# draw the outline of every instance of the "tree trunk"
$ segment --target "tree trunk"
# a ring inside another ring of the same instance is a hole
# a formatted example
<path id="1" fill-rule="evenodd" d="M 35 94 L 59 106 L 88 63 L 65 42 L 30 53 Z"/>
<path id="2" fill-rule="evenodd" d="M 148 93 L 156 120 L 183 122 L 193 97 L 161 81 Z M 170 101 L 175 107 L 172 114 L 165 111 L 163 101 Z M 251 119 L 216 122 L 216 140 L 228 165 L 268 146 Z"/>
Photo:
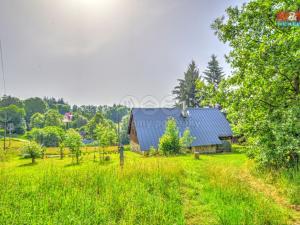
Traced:
<path id="1" fill-rule="evenodd" d="M 36 163 L 35 162 L 35 157 L 33 155 L 32 160 L 32 164 Z"/>
<path id="2" fill-rule="evenodd" d="M 78 165 L 79 163 L 79 154 L 80 153 L 76 152 L 76 161 Z"/>

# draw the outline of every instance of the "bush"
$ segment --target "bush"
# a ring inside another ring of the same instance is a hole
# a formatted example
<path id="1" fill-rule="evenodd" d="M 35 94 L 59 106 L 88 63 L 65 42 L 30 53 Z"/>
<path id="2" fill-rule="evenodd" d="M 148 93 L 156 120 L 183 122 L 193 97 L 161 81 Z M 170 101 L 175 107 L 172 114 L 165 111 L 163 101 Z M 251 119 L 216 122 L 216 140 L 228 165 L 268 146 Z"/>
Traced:
<path id="1" fill-rule="evenodd" d="M 172 154 L 176 154 L 180 152 L 181 146 L 180 142 L 179 133 L 175 119 L 171 118 L 167 121 L 166 125 L 166 129 L 165 132 L 159 141 L 159 150 L 161 150 L 162 151 L 164 155 Z"/>
<path id="2" fill-rule="evenodd" d="M 58 147 L 60 142 L 63 140 L 64 135 L 64 131 L 63 129 L 59 127 L 50 126 L 48 127 L 43 128 L 44 134 L 43 141 L 43 145 L 49 147 Z"/>
<path id="3" fill-rule="evenodd" d="M 37 143 L 33 141 L 26 143 L 23 148 L 23 150 L 22 148 L 24 154 L 32 159 L 32 163 L 35 163 L 35 159 L 41 155 L 42 151 L 42 147 Z"/>
<path id="4" fill-rule="evenodd" d="M 182 137 L 180 139 L 180 143 L 183 149 L 182 149 L 185 153 L 185 151 L 190 152 L 190 149 L 193 142 L 196 138 L 192 136 L 191 136 L 189 128 L 187 128 L 184 132 Z"/>
<path id="5" fill-rule="evenodd" d="M 149 155 L 151 156 L 155 156 L 159 155 L 159 153 L 158 149 L 155 149 L 152 145 L 149 150 Z"/>
<path id="6" fill-rule="evenodd" d="M 38 128 L 34 128 L 26 134 L 27 138 L 31 140 L 33 140 L 47 147 L 58 147 L 60 142 L 62 142 L 64 138 L 64 130 L 61 128 L 59 127 L 50 126 L 40 129 Z"/>

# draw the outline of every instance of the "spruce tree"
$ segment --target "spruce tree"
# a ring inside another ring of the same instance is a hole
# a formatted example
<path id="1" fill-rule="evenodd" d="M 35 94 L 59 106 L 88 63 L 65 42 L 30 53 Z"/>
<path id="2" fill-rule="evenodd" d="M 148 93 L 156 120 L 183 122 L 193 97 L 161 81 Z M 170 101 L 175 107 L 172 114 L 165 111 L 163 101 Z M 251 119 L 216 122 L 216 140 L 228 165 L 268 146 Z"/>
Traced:
<path id="1" fill-rule="evenodd" d="M 217 58 L 216 55 L 213 54 L 211 57 L 211 59 L 208 63 L 207 69 L 204 72 L 204 78 L 209 84 L 213 84 L 215 86 L 213 87 L 218 87 L 219 83 L 220 83 L 224 76 L 224 74 L 222 70 L 222 67 L 219 66 L 219 63 L 216 58 Z"/>
<path id="2" fill-rule="evenodd" d="M 197 91 L 196 86 L 197 82 L 199 79 L 199 71 L 194 61 L 192 61 L 189 65 L 187 70 L 184 74 L 184 79 L 178 79 L 179 85 L 175 87 L 172 93 L 175 95 L 175 99 L 177 100 L 177 104 L 179 104 L 183 102 L 185 102 L 187 107 L 193 107 L 198 106 L 197 95 L 196 96 Z"/>

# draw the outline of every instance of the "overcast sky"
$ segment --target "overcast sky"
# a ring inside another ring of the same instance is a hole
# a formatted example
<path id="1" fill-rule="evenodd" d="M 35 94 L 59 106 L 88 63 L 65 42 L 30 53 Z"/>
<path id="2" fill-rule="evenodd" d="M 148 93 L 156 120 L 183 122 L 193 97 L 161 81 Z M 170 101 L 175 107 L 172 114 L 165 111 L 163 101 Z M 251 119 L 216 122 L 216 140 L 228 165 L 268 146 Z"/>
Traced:
<path id="1" fill-rule="evenodd" d="M 238 0 L 131 0 L 0 0 L 0 38 L 2 42 L 6 80 L 7 94 L 19 97 L 23 99 L 34 96 L 45 96 L 62 97 L 71 104 L 94 104 L 98 105 L 118 103 L 123 101 L 129 96 L 140 102 L 153 97 L 158 103 L 162 105 L 177 83 L 177 79 L 182 77 L 187 65 L 194 59 L 202 72 L 205 68 L 211 54 L 216 54 L 226 74 L 230 74 L 230 67 L 224 62 L 224 56 L 230 49 L 218 40 L 210 29 L 210 25 L 216 17 L 224 15 L 224 10 L 231 5 L 239 5 L 244 1 Z M 1 92 L 3 95 L 3 83 L 1 79 Z"/>

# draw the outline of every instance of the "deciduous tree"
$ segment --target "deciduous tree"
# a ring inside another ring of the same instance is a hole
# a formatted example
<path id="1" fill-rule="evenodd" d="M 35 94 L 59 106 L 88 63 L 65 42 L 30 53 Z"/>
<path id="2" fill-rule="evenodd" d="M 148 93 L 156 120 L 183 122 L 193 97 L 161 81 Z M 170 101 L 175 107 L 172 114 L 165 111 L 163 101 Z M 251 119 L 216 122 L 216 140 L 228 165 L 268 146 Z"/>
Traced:
<path id="1" fill-rule="evenodd" d="M 26 124 L 24 118 L 25 116 L 25 112 L 23 108 L 20 108 L 14 105 L 8 105 L 10 106 L 0 108 L 0 121 L 1 125 L 4 129 L 8 130 L 8 124 L 11 123 L 13 124 L 14 128 L 14 132 L 18 133 L 19 134 L 23 134 L 26 130 Z"/>
<path id="2" fill-rule="evenodd" d="M 231 50 L 227 58 L 234 72 L 227 82 L 226 98 L 222 105 L 226 108 L 228 117 L 232 122 L 235 132 L 245 135 L 253 150 L 250 155 L 263 165 L 278 168 L 295 166 L 300 152 L 300 127 L 299 123 L 300 115 L 300 65 L 299 61 L 300 37 L 300 30 L 296 27 L 278 27 L 275 22 L 275 14 L 281 11 L 295 11 L 300 6 L 294 1 L 276 1 L 254 0 L 240 7 L 229 7 L 226 11 L 227 15 L 225 21 L 224 17 L 216 19 L 212 26 L 220 40 L 231 45 Z"/>
<path id="3" fill-rule="evenodd" d="M 54 126 L 61 127 L 63 126 L 62 119 L 63 117 L 57 110 L 51 109 L 49 110 L 45 113 L 45 126 Z"/>
<path id="4" fill-rule="evenodd" d="M 35 113 L 35 115 L 34 113 L 30 119 L 30 128 L 43 128 L 45 123 L 45 118 L 43 114 L 39 113 Z"/>
<path id="5" fill-rule="evenodd" d="M 36 113 L 40 113 L 43 114 L 45 113 L 47 109 L 47 105 L 46 104 L 41 98 L 35 97 L 33 98 L 29 98 L 24 101 L 24 106 L 26 114 L 26 122 L 29 124 L 31 116 Z"/>
<path id="6" fill-rule="evenodd" d="M 64 145 L 69 148 L 73 155 L 75 155 L 77 164 L 79 164 L 79 159 L 81 154 L 81 150 L 80 148 L 82 144 L 82 139 L 79 133 L 77 132 L 73 129 L 69 129 L 66 134 L 66 137 L 64 141 Z"/>
<path id="7" fill-rule="evenodd" d="M 42 147 L 37 143 L 33 141 L 31 141 L 27 143 L 23 146 L 23 150 L 22 148 L 24 154 L 26 154 L 32 159 L 32 163 L 35 163 L 35 159 L 40 156 L 42 151 Z"/>
<path id="8" fill-rule="evenodd" d="M 0 98 L 0 107 L 6 107 L 11 105 L 15 105 L 20 108 L 23 108 L 24 106 L 23 102 L 18 98 L 16 97 L 4 95 L 4 96 Z"/>

